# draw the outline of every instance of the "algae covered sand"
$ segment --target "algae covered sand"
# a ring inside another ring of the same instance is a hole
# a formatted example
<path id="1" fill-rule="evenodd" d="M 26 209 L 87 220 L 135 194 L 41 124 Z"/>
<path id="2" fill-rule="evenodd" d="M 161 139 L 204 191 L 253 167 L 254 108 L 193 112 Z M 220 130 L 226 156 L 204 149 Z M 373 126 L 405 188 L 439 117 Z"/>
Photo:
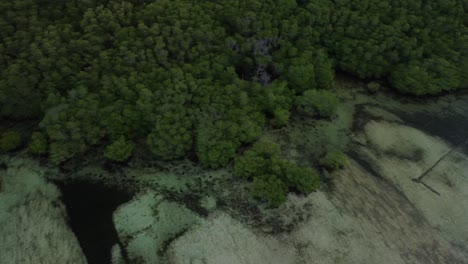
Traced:
<path id="1" fill-rule="evenodd" d="M 60 192 L 57 187 L 46 181 L 46 171 L 33 162 L 23 160 L 10 165 L 6 170 L 0 170 L 0 180 L 1 184 L 0 193 L 0 263 L 4 264 L 19 263 L 30 264 L 41 263 L 86 263 L 86 259 L 75 236 L 68 226 L 66 210 L 60 199 Z"/>

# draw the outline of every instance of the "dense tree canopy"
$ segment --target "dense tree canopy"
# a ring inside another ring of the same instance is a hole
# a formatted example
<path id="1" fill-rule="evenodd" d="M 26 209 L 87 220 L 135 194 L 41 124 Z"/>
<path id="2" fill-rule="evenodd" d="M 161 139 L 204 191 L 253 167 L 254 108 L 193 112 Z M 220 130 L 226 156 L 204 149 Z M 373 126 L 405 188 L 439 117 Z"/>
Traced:
<path id="1" fill-rule="evenodd" d="M 313 102 L 336 103 L 327 93 L 311 92 L 333 88 L 335 71 L 344 71 L 359 77 L 388 79 L 397 90 L 412 95 L 434 94 L 468 87 L 468 50 L 467 3 L 462 0 L 411 1 L 391 0 L 225 0 L 221 1 L 179 0 L 95 0 L 50 2 L 38 0 L 19 0 L 0 2 L 0 119 L 41 119 L 37 132 L 33 135 L 30 150 L 38 154 L 48 153 L 50 160 L 58 164 L 99 145 L 110 159 L 124 160 L 130 156 L 133 144 L 145 144 L 155 158 L 167 160 L 182 158 L 192 151 L 206 167 L 220 167 L 236 156 L 239 147 L 258 139 L 265 125 L 282 126 L 288 122 L 295 98 L 300 98 L 298 107 L 304 111 L 322 111 Z M 260 193 L 265 184 L 284 189 L 277 179 L 265 177 L 256 181 Z M 319 95 L 330 101 L 309 98 Z"/>

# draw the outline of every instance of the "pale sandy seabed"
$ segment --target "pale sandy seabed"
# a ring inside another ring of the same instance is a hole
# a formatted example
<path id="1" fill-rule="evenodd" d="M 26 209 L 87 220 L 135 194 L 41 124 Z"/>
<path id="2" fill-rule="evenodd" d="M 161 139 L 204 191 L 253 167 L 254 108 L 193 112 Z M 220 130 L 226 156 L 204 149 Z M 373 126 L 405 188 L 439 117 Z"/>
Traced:
<path id="1" fill-rule="evenodd" d="M 0 263 L 85 263 L 86 259 L 78 241 L 67 225 L 66 214 L 58 189 L 43 179 L 77 179 L 104 182 L 109 186 L 131 188 L 137 195 L 114 210 L 112 218 L 118 238 L 105 257 L 113 263 L 256 263 L 361 263 L 422 263 L 468 263 L 468 96 L 449 96 L 417 102 L 382 93 L 370 97 L 362 91 L 354 89 L 341 91 L 343 103 L 340 107 L 338 117 L 330 122 L 296 118 L 288 127 L 267 132 L 264 137 L 280 143 L 285 157 L 307 166 L 312 166 L 325 151 L 339 149 L 346 151 L 351 158 L 351 164 L 347 169 L 323 176 L 327 181 L 320 190 L 306 196 L 290 194 L 286 204 L 275 210 L 266 210 L 249 196 L 246 183 L 236 179 L 227 170 L 205 171 L 187 162 L 176 165 L 141 166 L 135 163 L 114 172 L 96 165 L 87 165 L 72 173 L 66 173 L 39 165 L 21 153 L 13 157 L 1 157 L 7 168 L 1 171 L 0 214 Z"/>

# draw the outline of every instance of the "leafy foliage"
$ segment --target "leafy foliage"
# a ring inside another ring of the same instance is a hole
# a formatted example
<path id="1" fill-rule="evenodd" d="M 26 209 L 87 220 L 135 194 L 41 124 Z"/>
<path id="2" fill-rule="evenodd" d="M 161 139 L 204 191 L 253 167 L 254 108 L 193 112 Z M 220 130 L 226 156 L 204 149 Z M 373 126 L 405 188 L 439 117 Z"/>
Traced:
<path id="1" fill-rule="evenodd" d="M 125 138 L 126 137 L 121 136 L 118 140 L 115 141 L 111 144 L 106 147 L 104 155 L 108 159 L 120 162 L 122 162 L 128 159 L 131 155 L 134 148 L 134 146 L 131 142 L 127 142 Z"/>
<path id="2" fill-rule="evenodd" d="M 286 201 L 286 197 L 288 190 L 287 186 L 279 179 L 273 175 L 264 175 L 257 177 L 253 180 L 252 189 L 252 193 L 254 197 L 262 198 L 267 200 L 269 205 L 273 207 L 277 207 Z"/>
<path id="3" fill-rule="evenodd" d="M 234 169 L 235 175 L 248 179 L 253 179 L 253 184 L 252 191 L 254 196 L 268 200 L 270 206 L 276 207 L 285 201 L 288 190 L 297 190 L 302 193 L 309 193 L 318 188 L 319 184 L 319 178 L 316 172 L 312 169 L 299 167 L 299 165 L 280 159 L 281 152 L 280 147 L 276 144 L 266 141 L 258 141 L 240 157 L 236 158 Z"/>
<path id="4" fill-rule="evenodd" d="M 38 155 L 42 155 L 47 153 L 48 145 L 47 139 L 45 135 L 43 133 L 39 132 L 34 132 L 31 137 L 31 141 L 29 143 L 29 151 L 33 154 Z"/>
<path id="5" fill-rule="evenodd" d="M 336 170 L 341 169 L 349 165 L 349 160 L 346 154 L 343 153 L 339 151 L 331 151 L 333 152 L 328 152 L 322 159 L 320 163 L 321 163 L 321 165 L 331 170 Z"/>
<path id="6" fill-rule="evenodd" d="M 368 83 L 366 87 L 368 92 L 372 94 L 378 92 L 381 88 L 380 84 L 376 82 L 371 82 L 369 83 Z"/>
<path id="7" fill-rule="evenodd" d="M 299 113 L 308 115 L 312 116 L 316 116 L 324 118 L 329 118 L 333 117 L 336 113 L 337 108 L 339 101 L 335 94 L 325 90 L 306 90 L 304 94 L 296 98 L 296 107 Z"/>
<path id="8" fill-rule="evenodd" d="M 156 120 L 158 120 L 155 127 L 148 136 L 147 143 L 152 153 L 157 157 L 164 160 L 170 160 L 179 158 L 184 156 L 188 150 L 192 149 L 192 132 L 190 119 L 186 115 L 186 114 L 182 107 L 179 112 L 172 112 L 168 111 Z"/>
<path id="9" fill-rule="evenodd" d="M 10 151 L 17 149 L 20 145 L 22 140 L 21 141 L 21 136 L 18 132 L 12 131 L 8 131 L 1 134 L 0 139 L 0 150 L 7 152 Z"/>
<path id="10" fill-rule="evenodd" d="M 308 168 L 301 168 L 294 164 L 286 162 L 282 162 L 282 176 L 283 180 L 287 183 L 288 187 L 295 188 L 302 193 L 309 193 L 313 191 L 318 188 L 319 184 L 319 178 L 317 173 L 315 170 Z"/>
<path id="11" fill-rule="evenodd" d="M 402 65 L 394 70 L 391 74 L 390 80 L 394 86 L 402 92 L 415 95 L 436 94 L 442 91 L 447 91 L 456 89 L 462 85 L 462 77 L 463 75 L 460 69 L 445 59 L 441 58 L 434 58 L 411 63 L 404 65 Z"/>

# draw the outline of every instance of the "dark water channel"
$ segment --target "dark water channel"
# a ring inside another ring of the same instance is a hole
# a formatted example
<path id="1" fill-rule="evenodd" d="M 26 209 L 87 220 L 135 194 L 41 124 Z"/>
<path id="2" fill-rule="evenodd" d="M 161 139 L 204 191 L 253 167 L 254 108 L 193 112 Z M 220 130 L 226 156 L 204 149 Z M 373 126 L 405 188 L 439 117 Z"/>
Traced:
<path id="1" fill-rule="evenodd" d="M 429 134 L 440 137 L 467 154 L 468 154 L 468 96 L 461 96 L 450 105 L 441 111 L 442 112 L 435 113 L 423 111 L 410 113 L 402 111 L 392 111 L 395 113 L 408 124 Z"/>
<path id="2" fill-rule="evenodd" d="M 68 215 L 70 219 L 70 225 L 78 240 L 89 264 L 102 264 L 111 263 L 111 249 L 114 244 L 118 243 L 118 236 L 113 224 L 112 215 L 119 205 L 125 203 L 131 199 L 132 193 L 119 190 L 100 184 L 85 182 L 79 182 L 64 184 L 56 181 L 56 183 L 62 191 L 63 201 L 66 206 Z"/>

